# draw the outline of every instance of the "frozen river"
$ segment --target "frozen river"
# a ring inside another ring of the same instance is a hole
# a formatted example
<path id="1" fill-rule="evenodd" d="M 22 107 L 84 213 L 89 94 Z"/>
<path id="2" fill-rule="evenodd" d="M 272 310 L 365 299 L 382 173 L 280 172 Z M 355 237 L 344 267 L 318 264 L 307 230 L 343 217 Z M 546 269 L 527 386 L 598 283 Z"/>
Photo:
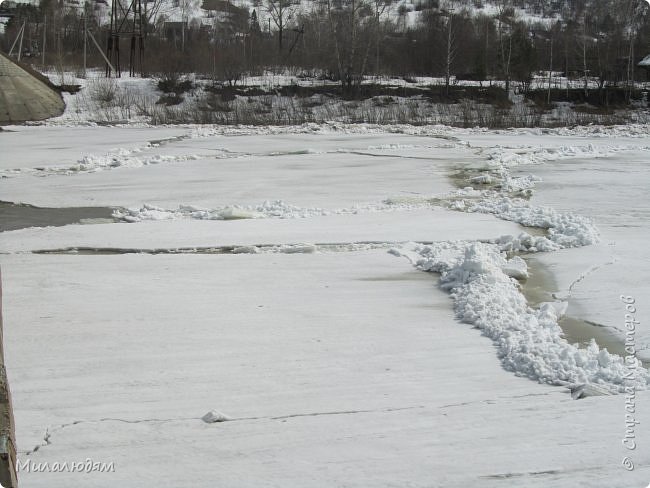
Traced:
<path id="1" fill-rule="evenodd" d="M 650 221 L 650 145 L 647 126 L 492 132 L 435 127 L 326 125 L 289 128 L 15 126 L 0 133 L 0 198 L 4 232 L 0 233 L 6 365 L 14 399 L 22 487 L 190 486 L 195 487 L 403 487 L 631 487 L 650 483 L 649 372 L 628 358 L 650 359 L 650 257 L 646 242 Z M 51 466 L 89 460 L 113 465 L 111 472 L 53 473 Z M 613 394 L 573 400 L 569 390 L 586 383 Z M 631 352 L 624 314 L 636 319 Z M 200 418 L 214 409 L 226 422 L 206 423 Z M 20 212 L 28 210 L 25 220 L 40 227 L 22 228 Z M 540 290 L 521 293 L 527 279 Z M 581 333 L 563 333 L 573 322 Z M 610 351 L 588 343 L 593 336 Z"/>

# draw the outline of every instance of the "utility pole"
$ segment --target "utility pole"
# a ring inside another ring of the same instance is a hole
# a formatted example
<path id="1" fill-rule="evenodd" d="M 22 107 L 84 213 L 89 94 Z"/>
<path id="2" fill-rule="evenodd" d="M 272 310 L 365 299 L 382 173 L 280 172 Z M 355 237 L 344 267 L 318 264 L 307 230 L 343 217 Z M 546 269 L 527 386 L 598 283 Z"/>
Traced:
<path id="1" fill-rule="evenodd" d="M 582 36 L 583 40 L 582 47 L 583 74 L 583 79 L 584 88 L 583 86 L 584 91 L 585 101 L 588 97 L 588 85 L 587 54 L 587 17 L 586 12 L 583 18 L 583 29 Z"/>
<path id="2" fill-rule="evenodd" d="M 182 3 L 181 24 L 181 51 L 185 53 L 185 38 L 186 18 L 186 10 L 188 7 L 186 3 L 184 4 Z M 181 2 L 187 2 L 186 1 L 188 0 L 181 0 Z"/>
<path id="3" fill-rule="evenodd" d="M 18 60 L 20 60 L 20 52 L 22 49 L 22 36 L 24 32 L 25 26 L 25 22 L 27 21 L 24 21 L 11 47 L 9 52 L 9 56 L 11 56 L 13 52 L 13 49 L 20 40 L 18 56 Z"/>
<path id="4" fill-rule="evenodd" d="M 22 60 L 21 59 L 23 48 L 24 30 L 25 32 L 26 20 L 23 24 L 20 35 L 20 39 L 18 55 L 18 61 Z"/>
<path id="5" fill-rule="evenodd" d="M 550 46 L 550 59 L 549 64 L 548 81 L 547 100 L 547 104 L 551 105 L 550 104 L 551 98 L 551 81 L 552 77 L 553 57 L 553 43 L 554 39 L 551 33 Z"/>
<path id="6" fill-rule="evenodd" d="M 490 23 L 486 22 L 485 50 L 484 62 L 485 66 L 485 77 L 489 79 L 490 87 L 492 84 L 492 80 L 490 76 L 489 67 L 489 39 Z"/>
<path id="7" fill-rule="evenodd" d="M 88 39 L 87 32 L 87 20 L 86 3 L 84 0 L 84 9 L 83 13 L 84 25 L 84 34 L 83 57 L 83 77 L 86 78 L 87 68 L 87 37 Z"/>
<path id="8" fill-rule="evenodd" d="M 125 11 L 120 0 L 113 0 L 110 21 L 110 27 L 105 58 L 109 59 L 112 62 L 107 62 L 106 71 L 106 76 L 110 77 L 113 70 L 117 78 L 121 76 L 120 53 L 120 40 L 122 36 L 130 36 L 130 50 L 129 71 L 131 76 L 134 76 L 136 71 L 143 72 L 144 50 L 144 28 L 142 12 L 142 0 L 131 0 Z"/>
<path id="9" fill-rule="evenodd" d="M 45 58 L 46 42 L 47 22 L 47 16 L 45 13 L 44 17 L 43 30 L 43 35 L 42 56 L 42 64 L 44 68 L 45 66 Z"/>

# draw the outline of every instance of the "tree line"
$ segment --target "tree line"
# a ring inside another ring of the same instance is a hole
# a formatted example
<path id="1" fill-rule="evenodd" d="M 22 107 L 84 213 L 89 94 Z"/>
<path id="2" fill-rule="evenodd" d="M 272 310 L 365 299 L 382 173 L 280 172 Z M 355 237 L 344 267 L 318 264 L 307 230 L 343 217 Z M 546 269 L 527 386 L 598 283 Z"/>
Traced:
<path id="1" fill-rule="evenodd" d="M 245 74 L 258 74 L 270 69 L 336 80 L 345 94 L 353 94 L 366 76 L 438 77 L 447 90 L 460 78 L 488 85 L 498 79 L 509 91 L 512 84 L 525 91 L 529 88 L 534 75 L 556 73 L 570 78 L 586 91 L 595 85 L 600 89 L 613 86 L 634 88 L 634 82 L 645 78 L 645 74 L 637 65 L 642 58 L 650 53 L 650 28 L 647 2 L 639 0 L 494 0 L 489 3 L 479 0 L 256 0 L 246 6 L 227 0 L 143 0 L 146 46 L 145 69 L 148 73 L 193 72 L 234 84 Z M 62 0 L 42 0 L 40 6 L 16 5 L 3 35 L 2 47 L 7 52 L 24 24 L 23 54 L 30 61 L 47 65 L 80 66 L 84 45 L 84 28 L 89 29 L 102 44 L 107 39 L 106 9 L 101 0 L 71 6 Z M 89 66 L 102 66 L 104 62 L 97 48 L 87 48 Z M 198 10 L 205 13 L 200 19 L 191 15 Z M 132 0 L 120 0 L 127 6 Z"/>

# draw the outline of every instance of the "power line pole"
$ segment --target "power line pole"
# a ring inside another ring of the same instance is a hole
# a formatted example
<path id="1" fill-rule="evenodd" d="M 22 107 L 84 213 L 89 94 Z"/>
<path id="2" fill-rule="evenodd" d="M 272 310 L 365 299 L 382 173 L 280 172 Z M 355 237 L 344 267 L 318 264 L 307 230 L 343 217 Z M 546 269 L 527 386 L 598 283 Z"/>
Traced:
<path id="1" fill-rule="evenodd" d="M 548 81 L 547 100 L 547 104 L 551 105 L 550 104 L 551 98 L 551 84 L 552 80 L 553 58 L 553 46 L 554 40 L 553 35 L 551 32 L 550 47 L 550 59 L 549 64 Z"/>
<path id="2" fill-rule="evenodd" d="M 83 57 L 83 77 L 86 78 L 87 68 L 87 37 L 88 39 L 87 30 L 87 21 L 86 2 L 84 2 L 84 9 L 83 13 L 84 23 L 84 34 Z"/>
<path id="3" fill-rule="evenodd" d="M 42 62 L 43 68 L 45 65 L 45 58 L 46 42 L 47 22 L 47 14 L 44 15 L 43 31 L 43 35 L 42 56 Z"/>
<path id="4" fill-rule="evenodd" d="M 121 77 L 120 52 L 120 45 L 121 35 L 130 36 L 130 50 L 129 71 L 131 76 L 135 75 L 136 70 L 142 73 L 143 69 L 144 53 L 144 31 L 142 9 L 142 0 L 131 0 L 128 6 L 125 10 L 119 0 L 113 0 L 110 21 L 110 31 L 107 45 L 106 58 L 110 59 L 112 63 L 107 63 L 106 70 L 106 76 L 110 77 L 111 71 L 115 71 L 116 77 Z"/>
<path id="5" fill-rule="evenodd" d="M 25 32 L 26 20 L 23 24 L 21 31 L 20 37 L 20 41 L 18 55 L 18 61 L 22 60 L 21 59 L 23 48 L 24 30 Z"/>

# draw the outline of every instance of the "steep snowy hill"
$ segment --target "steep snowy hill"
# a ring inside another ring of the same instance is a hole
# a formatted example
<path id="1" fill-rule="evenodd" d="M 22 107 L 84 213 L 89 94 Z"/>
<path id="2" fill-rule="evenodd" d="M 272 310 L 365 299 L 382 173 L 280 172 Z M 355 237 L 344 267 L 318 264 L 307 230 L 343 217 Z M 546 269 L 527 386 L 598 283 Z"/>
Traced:
<path id="1" fill-rule="evenodd" d="M 386 13 L 396 19 L 400 19 L 408 25 L 415 25 L 421 18 L 421 13 L 430 10 L 439 10 L 443 11 L 452 9 L 457 12 L 472 16 L 484 15 L 490 17 L 495 17 L 504 11 L 508 12 L 513 19 L 530 24 L 541 23 L 547 25 L 553 24 L 561 18 L 561 8 L 562 2 L 545 2 L 541 0 L 533 1 L 529 0 L 516 2 L 516 6 L 505 7 L 503 2 L 489 2 L 478 0 L 382 0 L 387 4 Z M 226 11 L 231 7 L 247 9 L 250 13 L 255 9 L 263 27 L 268 26 L 268 1 L 260 0 L 233 0 L 229 1 L 183 0 L 163 0 L 158 15 L 163 16 L 169 21 L 199 21 L 205 23 L 215 17 L 215 12 Z M 308 12 L 319 6 L 318 0 L 298 0 L 298 4 L 294 7 L 296 14 L 303 12 Z"/>

